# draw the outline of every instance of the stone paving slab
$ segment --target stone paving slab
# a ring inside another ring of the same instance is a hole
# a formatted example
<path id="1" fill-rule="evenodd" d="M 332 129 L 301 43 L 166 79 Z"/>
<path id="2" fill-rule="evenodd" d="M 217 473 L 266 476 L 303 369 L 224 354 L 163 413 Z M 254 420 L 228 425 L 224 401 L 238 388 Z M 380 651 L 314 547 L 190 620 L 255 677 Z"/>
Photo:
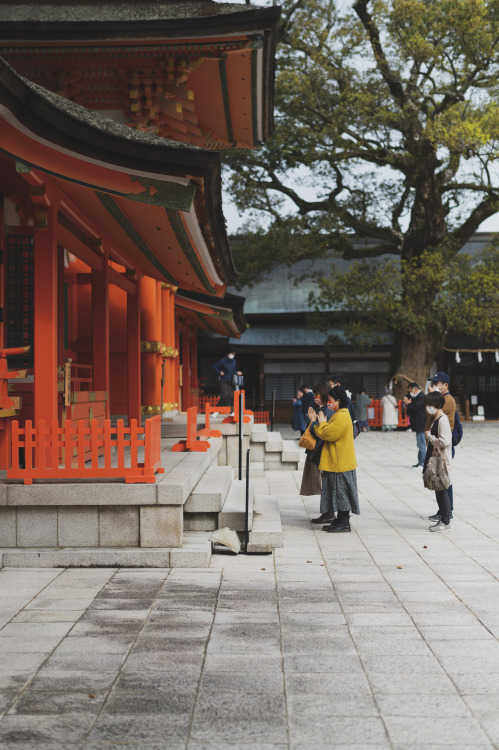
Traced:
<path id="1" fill-rule="evenodd" d="M 300 471 L 267 470 L 256 491 L 278 498 L 285 542 L 272 556 L 214 555 L 208 568 L 88 568 L 82 569 L 4 568 L 0 573 L 0 748 L 44 750 L 142 748 L 146 750 L 309 750 L 491 750 L 499 747 L 499 514 L 496 486 L 499 428 L 487 425 L 467 430 L 454 462 L 455 511 L 450 535 L 430 535 L 427 518 L 436 506 L 411 465 L 417 452 L 413 433 L 366 433 L 356 441 L 361 515 L 352 519 L 352 533 L 334 536 L 309 523 L 318 513 L 319 497 L 299 497 Z M 204 536 L 192 536 L 192 561 L 201 550 Z"/>

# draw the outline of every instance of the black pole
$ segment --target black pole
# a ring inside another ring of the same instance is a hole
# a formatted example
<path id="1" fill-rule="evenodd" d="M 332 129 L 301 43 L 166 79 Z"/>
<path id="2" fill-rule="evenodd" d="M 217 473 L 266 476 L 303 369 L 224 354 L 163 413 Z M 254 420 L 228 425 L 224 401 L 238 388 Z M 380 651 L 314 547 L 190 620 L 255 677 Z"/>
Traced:
<path id="1" fill-rule="evenodd" d="M 275 411 L 275 390 L 273 390 L 272 393 L 271 415 L 270 419 L 271 423 L 271 432 L 273 432 L 274 423 Z"/>
<path id="2" fill-rule="evenodd" d="M 245 516 L 245 546 L 244 550 L 247 554 L 247 548 L 249 540 L 249 476 L 250 472 L 249 468 L 250 462 L 250 450 L 248 447 L 246 455 L 246 493 Z"/>
<path id="3" fill-rule="evenodd" d="M 242 478 L 242 457 L 243 435 L 243 421 L 244 417 L 243 410 L 243 394 L 241 390 L 239 393 L 239 457 L 239 480 L 243 479 Z"/>
<path id="4" fill-rule="evenodd" d="M 252 391 L 252 410 L 255 411 L 256 411 L 256 406 L 255 404 L 256 400 L 255 393 L 255 388 L 253 388 Z"/>

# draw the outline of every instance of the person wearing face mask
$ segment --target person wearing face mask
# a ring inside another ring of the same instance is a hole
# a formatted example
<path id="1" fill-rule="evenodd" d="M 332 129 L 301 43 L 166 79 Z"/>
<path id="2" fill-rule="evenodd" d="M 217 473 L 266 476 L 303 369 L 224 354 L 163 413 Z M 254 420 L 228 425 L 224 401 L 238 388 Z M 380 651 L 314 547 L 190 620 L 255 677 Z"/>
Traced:
<path id="1" fill-rule="evenodd" d="M 356 475 L 356 459 L 352 423 L 348 409 L 348 398 L 344 388 L 336 386 L 329 391 L 327 405 L 334 413 L 328 420 L 321 410 L 318 415 L 318 425 L 314 428 L 316 436 L 324 441 L 319 467 L 322 473 L 321 513 L 337 514 L 336 519 L 329 525 L 322 526 L 324 531 L 332 533 L 351 532 L 349 513 L 360 514 L 359 506 Z"/>
<path id="2" fill-rule="evenodd" d="M 316 447 L 312 450 L 307 450 L 300 491 L 302 496 L 320 495 L 322 486 L 321 475 L 319 468 L 320 459 L 323 445 L 323 441 L 318 438 L 315 432 L 315 428 L 318 424 L 317 417 L 320 409 L 328 420 L 333 414 L 327 405 L 329 386 L 325 381 L 313 387 L 314 405 L 309 407 L 307 416 L 310 421 L 309 428 L 310 433 L 316 440 Z M 322 513 L 318 518 L 312 519 L 312 523 L 321 523 L 332 522 L 335 518 L 334 514 L 328 513 Z"/>
<path id="3" fill-rule="evenodd" d="M 430 380 L 429 391 L 439 391 L 444 397 L 444 405 L 442 408 L 443 412 L 447 417 L 450 425 L 451 433 L 454 428 L 456 409 L 456 403 L 449 391 L 449 385 L 450 379 L 447 373 L 438 370 Z M 427 415 L 425 430 L 426 432 L 430 431 L 434 420 L 434 415 Z M 453 510 L 453 489 L 452 485 L 447 490 L 450 502 L 451 518 Z M 440 517 L 439 513 L 429 517 L 429 520 L 438 521 Z M 454 449 L 452 446 L 451 453 L 451 458 L 454 458 Z"/>
<path id="4" fill-rule="evenodd" d="M 428 441 L 428 448 L 425 460 L 425 466 L 437 447 L 445 459 L 449 479 L 452 459 L 452 432 L 449 420 L 444 411 L 445 398 L 437 389 L 425 395 L 426 412 L 432 419 L 432 427 L 425 433 Z M 441 532 L 450 531 L 450 521 L 452 517 L 448 490 L 435 490 L 439 511 L 435 516 L 429 516 L 430 520 L 437 520 L 436 524 L 430 527 L 431 532 Z"/>
<path id="5" fill-rule="evenodd" d="M 243 373 L 237 369 L 237 364 L 235 358 L 235 353 L 233 349 L 229 348 L 226 355 L 212 366 L 219 376 L 220 396 L 218 406 L 223 407 L 227 406 L 233 408 L 234 404 L 234 396 L 235 386 L 233 382 L 234 375 L 240 375 Z"/>
<path id="6" fill-rule="evenodd" d="M 418 452 L 417 462 L 412 468 L 419 468 L 423 467 L 426 454 L 425 427 L 426 423 L 426 412 L 425 395 L 419 386 L 415 381 L 409 384 L 409 394 L 403 398 L 407 408 L 407 413 L 409 417 L 411 430 L 416 433 L 416 440 Z"/>

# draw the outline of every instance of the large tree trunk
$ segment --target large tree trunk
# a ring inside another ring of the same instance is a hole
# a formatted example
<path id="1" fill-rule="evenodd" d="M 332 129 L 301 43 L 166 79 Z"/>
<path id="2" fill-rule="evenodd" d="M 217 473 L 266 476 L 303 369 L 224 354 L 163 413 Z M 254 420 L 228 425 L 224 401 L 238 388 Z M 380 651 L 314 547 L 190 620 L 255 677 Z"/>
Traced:
<path id="1" fill-rule="evenodd" d="M 394 394 L 397 398 L 401 398 L 407 393 L 409 383 L 413 381 L 418 383 L 424 391 L 431 367 L 445 340 L 445 333 L 429 330 L 410 334 L 401 334 L 399 365 L 394 374 L 395 383 Z"/>

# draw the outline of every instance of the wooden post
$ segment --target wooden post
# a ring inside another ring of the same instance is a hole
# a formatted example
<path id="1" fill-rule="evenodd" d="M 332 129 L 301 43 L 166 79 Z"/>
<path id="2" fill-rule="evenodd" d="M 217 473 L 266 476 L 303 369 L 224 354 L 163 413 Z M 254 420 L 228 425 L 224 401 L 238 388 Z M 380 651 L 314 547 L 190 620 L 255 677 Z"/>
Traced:
<path id="1" fill-rule="evenodd" d="M 156 281 L 149 277 L 144 277 L 139 281 L 140 293 L 140 312 L 141 340 L 146 343 L 157 341 L 156 308 Z M 141 358 L 141 389 L 142 409 L 149 407 L 155 407 L 159 405 L 156 399 L 156 355 L 150 351 L 142 351 Z"/>
<path id="2" fill-rule="evenodd" d="M 190 391 L 191 405 L 197 405 L 198 401 L 198 384 L 197 361 L 197 337 L 195 329 L 191 329 L 190 332 L 189 344 L 190 366 Z"/>
<path id="3" fill-rule="evenodd" d="M 155 291 L 156 307 L 155 323 L 156 327 L 156 340 L 162 344 L 164 341 L 162 327 L 162 307 L 161 284 L 160 280 L 155 282 L 156 287 Z M 162 415 L 162 395 L 161 390 L 162 368 L 162 357 L 161 352 L 157 352 L 153 355 L 155 360 L 155 399 L 154 403 L 160 405 L 160 409 L 159 414 Z"/>
<path id="4" fill-rule="evenodd" d="M 140 287 L 138 283 L 135 286 L 135 294 L 127 294 L 127 363 L 128 385 L 128 425 L 135 419 L 140 426 L 141 420 L 141 362 L 140 343 L 141 339 L 140 322 Z"/>
<path id="5" fill-rule="evenodd" d="M 93 390 L 98 391 L 106 391 L 108 396 L 106 403 L 106 418 L 110 417 L 110 401 L 109 397 L 110 375 L 109 334 L 109 268 L 107 254 L 104 259 L 102 270 L 92 270 L 92 334 Z"/>
<path id="6" fill-rule="evenodd" d="M 57 282 L 57 209 L 55 205 L 46 208 L 46 228 L 35 228 L 34 235 L 34 416 L 35 424 L 44 419 L 50 422 L 58 417 L 57 371 L 58 357 Z"/>

